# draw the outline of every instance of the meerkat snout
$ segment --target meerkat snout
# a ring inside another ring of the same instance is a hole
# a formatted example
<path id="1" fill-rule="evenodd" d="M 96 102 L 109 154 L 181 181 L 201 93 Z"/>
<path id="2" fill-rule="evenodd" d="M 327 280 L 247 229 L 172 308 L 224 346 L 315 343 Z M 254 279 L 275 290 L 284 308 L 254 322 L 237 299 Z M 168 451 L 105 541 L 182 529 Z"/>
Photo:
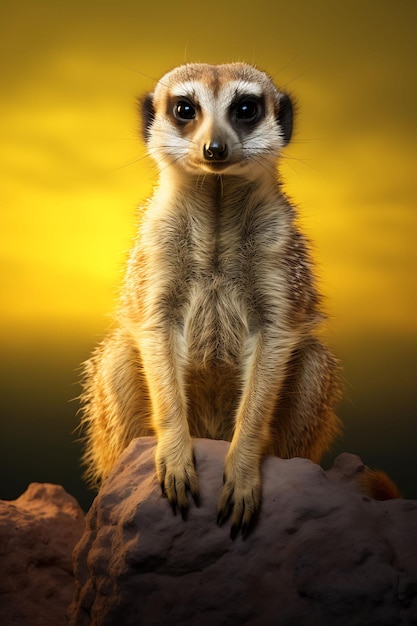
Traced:
<path id="1" fill-rule="evenodd" d="M 203 150 L 204 158 L 208 161 L 223 161 L 227 159 L 228 155 L 228 148 L 227 144 L 220 141 L 214 140 L 204 145 Z"/>

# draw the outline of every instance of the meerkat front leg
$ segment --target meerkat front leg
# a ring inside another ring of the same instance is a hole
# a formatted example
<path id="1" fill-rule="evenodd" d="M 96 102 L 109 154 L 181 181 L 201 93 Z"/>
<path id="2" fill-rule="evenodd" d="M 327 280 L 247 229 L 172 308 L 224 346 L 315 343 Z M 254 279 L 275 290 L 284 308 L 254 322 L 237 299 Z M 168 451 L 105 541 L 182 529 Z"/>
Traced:
<path id="1" fill-rule="evenodd" d="M 242 396 L 236 419 L 235 432 L 225 461 L 224 486 L 217 507 L 218 521 L 220 525 L 232 514 L 232 522 L 231 537 L 234 538 L 241 528 L 243 536 L 247 534 L 255 519 L 259 509 L 261 498 L 261 463 L 268 440 L 270 424 L 274 408 L 286 370 L 286 366 L 296 342 L 292 336 L 270 339 L 261 331 L 247 340 L 244 370 L 244 384 Z"/>
<path id="2" fill-rule="evenodd" d="M 192 441 L 187 420 L 187 405 L 184 387 L 182 348 L 181 335 L 171 327 L 148 333 L 139 341 L 148 384 L 152 408 L 152 424 L 157 436 L 156 465 L 157 476 L 163 493 L 167 497 L 175 514 L 177 507 L 184 518 L 189 506 L 187 491 L 190 491 L 197 506 L 199 501 L 199 492 Z"/>

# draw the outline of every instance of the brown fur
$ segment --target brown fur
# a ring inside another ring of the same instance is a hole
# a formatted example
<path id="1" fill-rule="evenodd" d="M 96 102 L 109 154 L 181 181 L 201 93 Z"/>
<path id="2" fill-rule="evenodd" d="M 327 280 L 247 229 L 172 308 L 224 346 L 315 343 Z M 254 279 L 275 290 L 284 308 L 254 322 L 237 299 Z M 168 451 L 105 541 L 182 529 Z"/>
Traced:
<path id="1" fill-rule="evenodd" d="M 358 480 L 361 491 L 371 498 L 382 501 L 392 499 L 401 498 L 401 495 L 396 485 L 388 475 L 384 471 L 372 469 L 366 467 L 361 475 L 359 475 Z"/>
<path id="2" fill-rule="evenodd" d="M 185 65 L 165 75 L 144 105 L 145 130 L 149 151 L 160 167 L 160 181 L 152 199 L 140 214 L 137 235 L 129 260 L 118 315 L 118 325 L 85 365 L 84 422 L 87 433 L 86 461 L 90 480 L 102 481 L 132 437 L 157 434 L 156 472 L 171 505 L 185 512 L 188 506 L 187 489 L 198 500 L 198 481 L 194 463 L 192 436 L 231 440 L 225 466 L 224 487 L 217 507 L 220 522 L 232 514 L 233 533 L 241 527 L 245 533 L 258 511 L 261 495 L 260 464 L 266 453 L 284 457 L 303 456 L 318 462 L 341 428 L 333 409 L 338 396 L 338 366 L 334 357 L 314 334 L 322 317 L 307 242 L 296 226 L 296 213 L 283 194 L 277 180 L 276 159 L 291 135 L 289 101 L 264 73 L 242 63 L 222 66 Z M 256 93 L 259 119 L 249 123 L 234 113 L 235 100 Z M 223 163 L 210 163 L 202 156 L 203 147 L 215 138 L 228 146 L 228 159 Z M 176 120 L 171 109 L 181 97 L 191 101 L 197 112 L 192 120 Z"/>

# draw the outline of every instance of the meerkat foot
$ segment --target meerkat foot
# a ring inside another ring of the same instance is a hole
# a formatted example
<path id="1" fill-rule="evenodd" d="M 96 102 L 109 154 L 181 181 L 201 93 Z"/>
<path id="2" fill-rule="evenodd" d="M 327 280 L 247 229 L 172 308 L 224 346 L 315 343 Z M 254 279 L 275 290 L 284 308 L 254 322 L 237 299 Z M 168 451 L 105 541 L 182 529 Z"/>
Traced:
<path id="1" fill-rule="evenodd" d="M 188 492 L 190 492 L 194 502 L 198 508 L 200 501 L 198 480 L 195 468 L 195 458 L 191 442 L 189 446 L 182 446 L 182 450 L 179 454 L 176 448 L 174 454 L 165 449 L 163 445 L 158 444 L 156 456 L 156 469 L 159 482 L 163 495 L 166 496 L 175 515 L 178 508 L 183 519 L 186 519 L 189 507 L 189 503 Z"/>
<path id="2" fill-rule="evenodd" d="M 244 539 L 249 534 L 256 522 L 259 510 L 261 499 L 261 481 L 259 472 L 251 470 L 229 471 L 226 469 L 224 477 L 224 484 L 222 493 L 218 502 L 217 511 L 217 523 L 221 526 L 231 515 L 231 529 L 230 535 L 233 541 L 240 531 Z"/>

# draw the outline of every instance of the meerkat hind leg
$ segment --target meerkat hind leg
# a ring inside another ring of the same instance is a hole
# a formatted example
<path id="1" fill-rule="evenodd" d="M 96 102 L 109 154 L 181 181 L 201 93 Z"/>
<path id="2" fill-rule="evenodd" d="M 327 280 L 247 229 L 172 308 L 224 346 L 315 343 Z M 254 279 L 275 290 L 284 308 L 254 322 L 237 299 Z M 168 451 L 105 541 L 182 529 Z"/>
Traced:
<path id="1" fill-rule="evenodd" d="M 96 486 L 105 478 L 124 449 L 134 437 L 153 435 L 150 419 L 150 411 L 148 394 L 139 352 L 130 334 L 119 327 L 105 338 L 84 366 L 83 416 L 81 424 L 86 433 L 85 444 L 84 463 L 87 467 L 85 475 L 89 483 Z"/>
<path id="2" fill-rule="evenodd" d="M 271 438 L 266 452 L 284 458 L 302 457 L 311 459 L 314 463 L 319 463 L 323 455 L 330 447 L 334 440 L 341 433 L 341 422 L 334 412 L 334 408 L 340 396 L 340 374 L 338 361 L 322 343 L 314 337 L 309 337 L 294 352 L 289 364 L 287 374 L 274 413 L 271 429 Z"/>

